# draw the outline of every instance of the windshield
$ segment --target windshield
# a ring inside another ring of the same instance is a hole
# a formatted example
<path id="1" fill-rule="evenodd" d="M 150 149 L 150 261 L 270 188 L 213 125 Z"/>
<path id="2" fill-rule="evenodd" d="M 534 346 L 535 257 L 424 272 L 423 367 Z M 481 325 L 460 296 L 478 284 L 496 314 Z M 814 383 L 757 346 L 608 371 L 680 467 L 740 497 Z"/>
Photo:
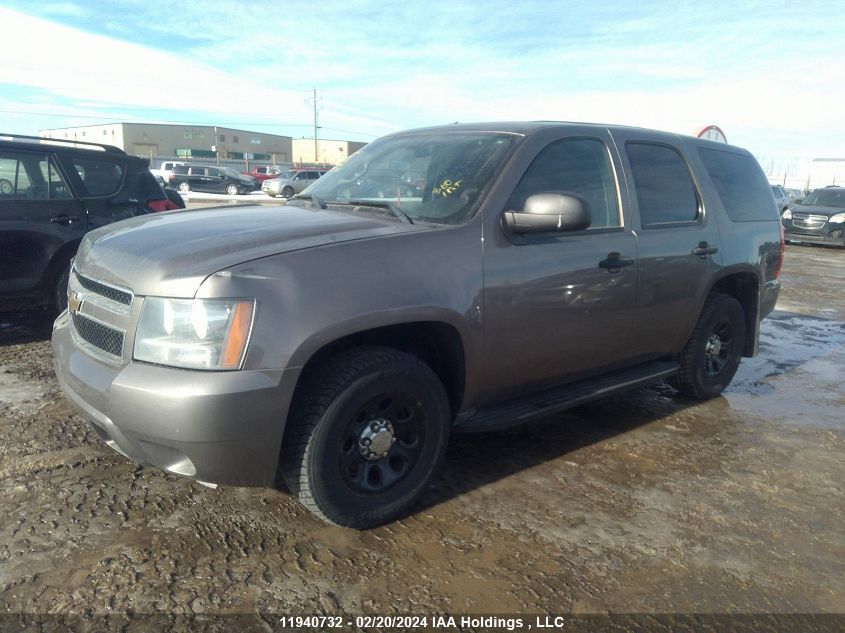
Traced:
<path id="1" fill-rule="evenodd" d="M 303 192 L 302 197 L 315 196 L 327 204 L 349 201 L 387 201 L 394 204 L 411 219 L 455 225 L 465 221 L 474 213 L 481 194 L 489 184 L 517 137 L 508 134 L 485 132 L 440 133 L 412 134 L 381 139 L 369 144 L 317 180 Z"/>
<path id="2" fill-rule="evenodd" d="M 242 176 L 238 172 L 231 168 L 227 167 L 220 167 L 221 172 L 225 174 L 230 177 L 238 177 Z"/>
<path id="3" fill-rule="evenodd" d="M 811 206 L 825 206 L 830 207 L 845 208 L 845 189 L 818 189 L 807 195 L 801 204 Z"/>
<path id="4" fill-rule="evenodd" d="M 279 176 L 279 178 L 289 180 L 294 178 L 294 176 L 299 172 L 296 170 L 288 170 Z"/>

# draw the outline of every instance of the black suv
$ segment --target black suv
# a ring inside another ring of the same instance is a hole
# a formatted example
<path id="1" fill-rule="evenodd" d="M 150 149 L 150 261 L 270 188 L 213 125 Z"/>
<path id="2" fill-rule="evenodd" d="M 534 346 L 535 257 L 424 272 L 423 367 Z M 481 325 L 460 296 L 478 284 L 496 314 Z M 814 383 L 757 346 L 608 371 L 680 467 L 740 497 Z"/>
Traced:
<path id="1" fill-rule="evenodd" d="M 0 133 L 0 311 L 54 304 L 61 311 L 67 304 L 66 289 L 70 262 L 82 238 L 88 231 L 116 221 L 142 214 L 174 208 L 149 171 L 147 162 L 110 145 L 65 141 Z"/>
<path id="2" fill-rule="evenodd" d="M 212 193 L 225 193 L 230 195 L 245 194 L 258 189 L 259 185 L 258 180 L 251 176 L 241 174 L 230 168 L 222 166 L 214 166 L 195 164 L 175 165 L 169 177 L 169 185 L 184 193 L 192 191 Z"/>
<path id="3" fill-rule="evenodd" d="M 781 216 L 787 242 L 829 245 L 845 248 L 845 187 L 830 186 L 810 192 L 800 203 L 792 204 Z"/>

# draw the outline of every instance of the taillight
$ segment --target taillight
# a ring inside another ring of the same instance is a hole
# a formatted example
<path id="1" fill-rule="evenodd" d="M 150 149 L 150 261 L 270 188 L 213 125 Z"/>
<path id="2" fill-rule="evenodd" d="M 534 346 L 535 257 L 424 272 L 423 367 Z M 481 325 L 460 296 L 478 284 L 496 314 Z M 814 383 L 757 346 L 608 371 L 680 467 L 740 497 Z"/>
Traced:
<path id="1" fill-rule="evenodd" d="M 779 256 L 775 274 L 775 278 L 779 278 L 782 268 L 784 260 L 785 248 L 785 241 L 784 228 L 783 224 L 780 224 L 780 233 Z"/>

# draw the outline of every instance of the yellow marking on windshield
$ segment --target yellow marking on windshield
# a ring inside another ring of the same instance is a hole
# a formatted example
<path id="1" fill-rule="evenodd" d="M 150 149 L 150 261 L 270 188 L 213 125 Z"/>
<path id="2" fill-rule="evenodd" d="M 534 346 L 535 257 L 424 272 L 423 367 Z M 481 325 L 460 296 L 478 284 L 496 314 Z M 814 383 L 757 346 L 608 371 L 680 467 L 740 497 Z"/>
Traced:
<path id="1" fill-rule="evenodd" d="M 445 179 L 440 185 L 433 188 L 432 192 L 434 196 L 442 195 L 443 197 L 447 197 L 456 191 L 462 185 L 462 180 L 453 181 L 450 179 Z"/>

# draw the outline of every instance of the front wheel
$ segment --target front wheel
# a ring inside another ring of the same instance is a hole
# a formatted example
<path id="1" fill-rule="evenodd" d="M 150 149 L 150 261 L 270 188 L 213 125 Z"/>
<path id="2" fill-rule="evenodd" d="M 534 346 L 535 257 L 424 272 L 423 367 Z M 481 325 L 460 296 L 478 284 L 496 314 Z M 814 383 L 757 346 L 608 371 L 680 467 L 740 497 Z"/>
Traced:
<path id="1" fill-rule="evenodd" d="M 69 306 L 67 300 L 70 266 L 70 260 L 63 264 L 56 277 L 56 280 L 53 287 L 52 296 L 53 303 L 59 313 L 63 311 Z"/>
<path id="2" fill-rule="evenodd" d="M 707 299 L 692 335 L 680 355 L 680 372 L 669 380 L 670 384 L 683 394 L 702 399 L 712 398 L 720 394 L 731 382 L 739 366 L 745 342 L 746 327 L 744 310 L 738 300 L 730 296 L 713 292 Z"/>
<path id="3" fill-rule="evenodd" d="M 228 195 L 236 195 L 239 193 L 237 185 L 231 184 L 226 187 L 226 191 Z"/>
<path id="4" fill-rule="evenodd" d="M 291 198 L 294 194 L 293 188 L 289 186 L 287 186 L 282 189 L 281 195 L 286 198 Z"/>
<path id="5" fill-rule="evenodd" d="M 361 529 L 373 527 L 398 517 L 407 511 L 428 483 L 443 457 L 448 439 L 451 416 L 446 392 L 435 373 L 417 358 L 391 348 L 363 347 L 342 352 L 305 378 L 293 403 L 284 441 L 281 459 L 282 475 L 288 487 L 308 509 L 328 523 Z"/>
<path id="6" fill-rule="evenodd" d="M 178 185 L 179 192 L 184 193 L 189 193 L 191 190 L 189 183 L 187 181 L 183 181 Z"/>

